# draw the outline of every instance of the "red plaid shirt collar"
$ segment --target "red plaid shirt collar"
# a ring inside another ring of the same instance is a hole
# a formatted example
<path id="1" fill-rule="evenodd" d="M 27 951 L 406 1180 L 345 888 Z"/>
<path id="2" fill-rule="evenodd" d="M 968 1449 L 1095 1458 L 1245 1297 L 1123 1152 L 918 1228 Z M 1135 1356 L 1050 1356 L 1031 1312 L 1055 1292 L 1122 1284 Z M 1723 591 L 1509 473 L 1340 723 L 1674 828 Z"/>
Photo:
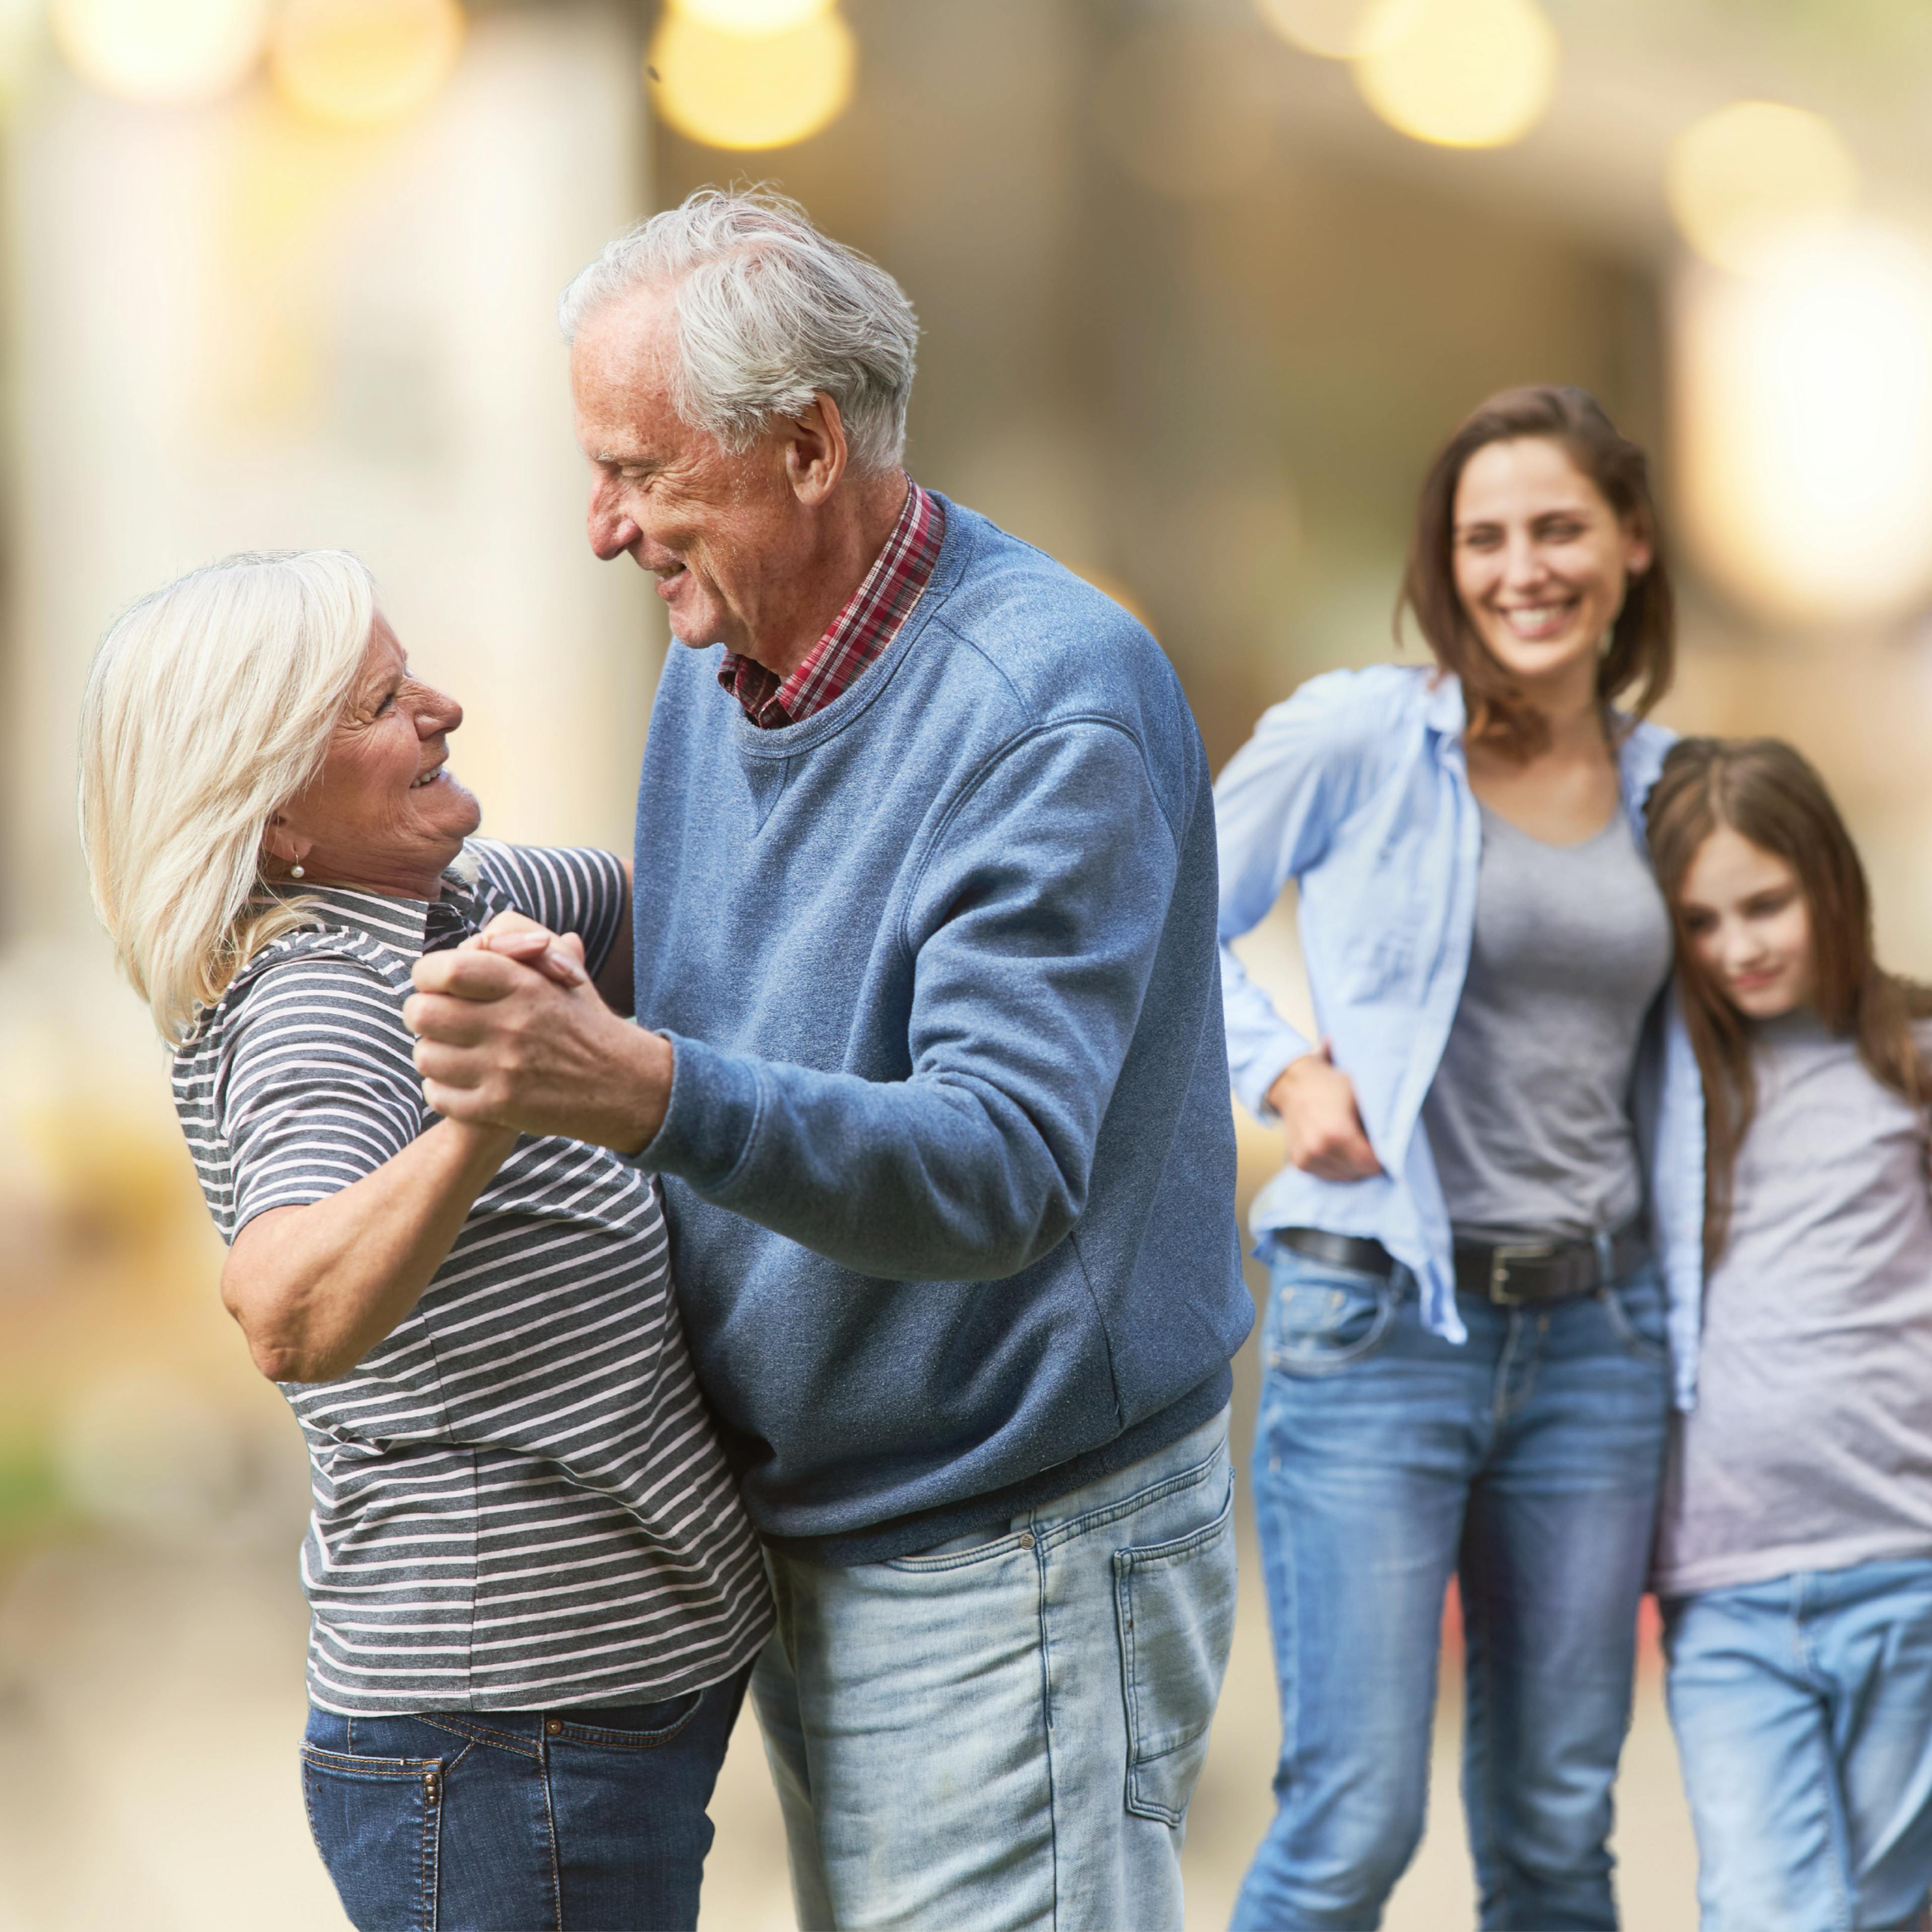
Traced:
<path id="1" fill-rule="evenodd" d="M 944 512 L 937 499 L 910 482 L 906 500 L 892 534 L 861 584 L 802 662 L 784 679 L 746 656 L 727 651 L 718 667 L 718 683 L 736 699 L 754 725 L 769 730 L 800 722 L 836 700 L 886 650 L 929 582 L 940 554 L 944 533 Z"/>

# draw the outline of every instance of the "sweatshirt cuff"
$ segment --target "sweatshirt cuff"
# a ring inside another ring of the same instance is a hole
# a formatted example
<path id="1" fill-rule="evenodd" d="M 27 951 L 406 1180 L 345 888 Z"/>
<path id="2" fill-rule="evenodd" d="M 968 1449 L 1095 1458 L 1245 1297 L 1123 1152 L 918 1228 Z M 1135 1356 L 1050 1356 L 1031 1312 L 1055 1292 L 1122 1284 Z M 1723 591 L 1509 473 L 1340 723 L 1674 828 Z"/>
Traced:
<path id="1" fill-rule="evenodd" d="M 674 1050 L 673 1079 L 666 1114 L 656 1136 L 632 1158 L 640 1168 L 679 1176 L 700 1192 L 709 1192 L 724 1186 L 742 1164 L 756 1130 L 760 1105 L 758 1078 L 753 1062 L 695 1040 L 660 1029 Z"/>

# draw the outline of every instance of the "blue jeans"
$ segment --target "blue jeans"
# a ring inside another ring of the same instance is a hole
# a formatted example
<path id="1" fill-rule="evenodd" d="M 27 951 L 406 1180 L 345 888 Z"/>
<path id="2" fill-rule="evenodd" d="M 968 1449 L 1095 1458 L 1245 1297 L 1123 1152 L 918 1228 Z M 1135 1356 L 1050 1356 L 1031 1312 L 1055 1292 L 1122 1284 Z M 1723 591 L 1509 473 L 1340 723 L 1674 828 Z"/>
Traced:
<path id="1" fill-rule="evenodd" d="M 1932 1560 L 1810 1572 L 1670 1600 L 1665 1605 L 1668 1698 L 1700 1851 L 1699 1894 L 1702 1932 L 1844 1932 L 1919 1924 L 1932 1886 Z"/>
<path id="2" fill-rule="evenodd" d="M 448 1712 L 352 1719 L 312 1708 L 302 1754 L 304 1796 L 314 1838 L 356 1932 L 610 1932 L 695 1928 L 703 1864 L 713 1834 L 706 1808 L 750 1672 L 748 1666 L 721 1684 L 662 1702 L 592 1711 Z"/>
<path id="3" fill-rule="evenodd" d="M 1232 1482 L 1225 1411 L 1162 1452 L 1012 1520 L 1003 1532 L 880 1563 L 839 1568 L 768 1552 L 778 1627 L 755 1669 L 752 1690 L 785 1818 L 798 1921 L 805 1932 L 889 1927 L 957 1932 L 1179 1931 L 1183 1918 L 1178 1854 L 1232 1640 L 1236 1594 Z"/>
<path id="4" fill-rule="evenodd" d="M 1463 1787 L 1484 1929 L 1547 1932 L 1616 1926 L 1610 1875 L 1611 1789 L 1632 1699 L 1635 1622 L 1651 1549 L 1667 1407 L 1664 1289 L 1648 1265 L 1605 1292 L 1532 1309 L 1462 1299 L 1468 1342 L 1450 1344 L 1422 1326 L 1412 1276 L 1400 1268 L 1390 1280 L 1314 1262 L 1283 1249 L 1274 1264 L 1254 1461 L 1255 1492 L 1280 1684 L 1282 1744 L 1274 1784 L 1278 1810 L 1246 1876 L 1233 1922 L 1240 1932 L 1372 1928 L 1420 1839 L 1424 1820 L 1443 1602 L 1450 1576 L 1460 1578 L 1468 1653 Z"/>

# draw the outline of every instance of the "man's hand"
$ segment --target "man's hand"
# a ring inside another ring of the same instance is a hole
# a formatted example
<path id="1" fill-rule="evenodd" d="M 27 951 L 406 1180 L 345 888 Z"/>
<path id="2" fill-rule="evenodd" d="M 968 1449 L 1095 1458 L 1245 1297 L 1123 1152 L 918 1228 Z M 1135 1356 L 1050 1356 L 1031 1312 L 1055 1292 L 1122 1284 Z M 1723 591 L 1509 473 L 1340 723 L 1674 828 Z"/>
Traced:
<path id="1" fill-rule="evenodd" d="M 513 1126 L 526 1133 L 560 1135 L 634 1154 L 656 1135 L 668 1103 L 673 1056 L 668 1041 L 622 1020 L 603 1003 L 584 973 L 582 946 L 574 935 L 556 936 L 515 914 L 502 915 L 476 939 L 454 950 L 424 955 L 413 970 L 416 992 L 405 1005 L 404 1021 L 418 1036 L 414 1056 L 429 1106 L 446 1119 Z"/>
<path id="2" fill-rule="evenodd" d="M 1271 1086 L 1266 1099 L 1284 1122 L 1290 1163 L 1306 1173 L 1331 1181 L 1351 1182 L 1373 1177 L 1383 1172 L 1365 1132 L 1352 1082 L 1346 1074 L 1334 1066 L 1329 1043 L 1324 1040 L 1317 1051 L 1293 1060 Z"/>

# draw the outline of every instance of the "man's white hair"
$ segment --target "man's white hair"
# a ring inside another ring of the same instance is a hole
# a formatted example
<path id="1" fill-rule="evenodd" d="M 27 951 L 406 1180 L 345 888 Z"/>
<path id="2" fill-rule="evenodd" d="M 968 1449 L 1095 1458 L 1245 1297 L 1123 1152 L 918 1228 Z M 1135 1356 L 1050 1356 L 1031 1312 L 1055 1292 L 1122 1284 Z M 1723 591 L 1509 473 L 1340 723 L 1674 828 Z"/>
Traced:
<path id="1" fill-rule="evenodd" d="M 241 968 L 265 944 L 308 920 L 302 902 L 262 894 L 261 842 L 270 816 L 315 776 L 363 662 L 376 609 L 368 568 L 343 551 L 237 555 L 201 568 L 140 601 L 114 624 L 96 653 L 81 717 L 80 820 L 94 904 L 114 942 L 119 963 L 149 1005 L 164 1040 L 178 1048 Z"/>
<path id="2" fill-rule="evenodd" d="M 570 341 L 592 313 L 637 290 L 652 286 L 674 289 L 678 355 L 671 397 L 680 417 L 736 454 L 747 450 L 774 419 L 800 416 L 821 391 L 836 402 L 844 426 L 852 468 L 861 473 L 890 470 L 902 462 L 918 334 L 914 311 L 894 278 L 856 251 L 823 236 L 797 204 L 766 190 L 732 193 L 704 188 L 617 238 L 572 280 L 560 299 L 560 323 Z"/>

